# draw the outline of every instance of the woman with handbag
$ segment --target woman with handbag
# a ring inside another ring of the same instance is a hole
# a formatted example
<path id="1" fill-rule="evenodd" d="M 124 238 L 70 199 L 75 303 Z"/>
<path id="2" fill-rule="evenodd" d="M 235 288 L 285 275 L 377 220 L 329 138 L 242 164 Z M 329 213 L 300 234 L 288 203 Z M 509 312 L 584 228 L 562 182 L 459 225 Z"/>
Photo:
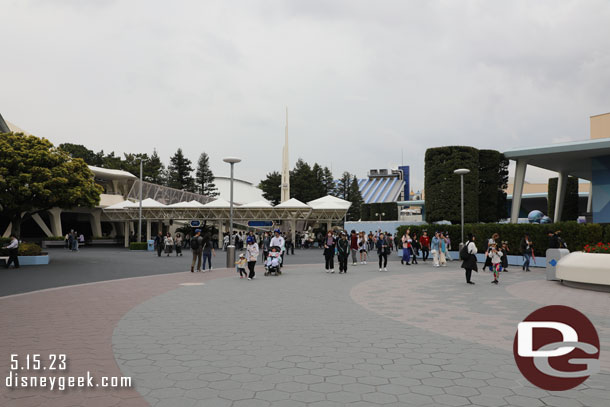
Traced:
<path id="1" fill-rule="evenodd" d="M 475 242 L 475 238 L 470 232 L 468 235 L 468 240 L 465 246 L 460 250 L 460 256 L 463 260 L 461 267 L 465 269 L 465 275 L 467 284 L 476 284 L 471 281 L 472 270 L 479 272 L 478 271 L 476 254 L 477 252 L 477 248 Z"/>
<path id="2" fill-rule="evenodd" d="M 333 236 L 333 232 L 329 230 L 326 237 L 323 238 L 324 244 L 324 250 L 325 264 L 326 272 L 334 273 L 334 266 L 335 246 L 336 242 Z"/>
<path id="3" fill-rule="evenodd" d="M 173 250 L 174 241 L 170 233 L 168 231 L 164 240 L 164 246 L 165 252 L 169 257 Z"/>

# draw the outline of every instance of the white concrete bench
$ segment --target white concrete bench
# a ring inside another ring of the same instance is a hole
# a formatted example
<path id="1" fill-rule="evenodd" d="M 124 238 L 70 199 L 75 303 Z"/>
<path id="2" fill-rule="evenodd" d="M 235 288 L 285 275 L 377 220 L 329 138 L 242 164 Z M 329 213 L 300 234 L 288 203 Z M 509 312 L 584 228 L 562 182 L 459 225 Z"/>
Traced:
<path id="1" fill-rule="evenodd" d="M 556 275 L 557 279 L 567 281 L 582 283 L 602 285 L 610 286 L 610 254 L 577 252 L 573 252 L 568 255 L 560 259 L 556 267 Z"/>

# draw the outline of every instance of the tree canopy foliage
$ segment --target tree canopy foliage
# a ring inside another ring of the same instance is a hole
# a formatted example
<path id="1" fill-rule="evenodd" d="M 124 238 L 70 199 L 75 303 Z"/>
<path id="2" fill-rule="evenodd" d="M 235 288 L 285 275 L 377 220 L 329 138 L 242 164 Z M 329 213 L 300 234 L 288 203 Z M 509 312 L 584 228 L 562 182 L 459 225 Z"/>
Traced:
<path id="1" fill-rule="evenodd" d="M 196 185 L 196 189 L 198 193 L 211 197 L 215 197 L 219 195 L 218 190 L 214 182 L 214 175 L 209 164 L 209 157 L 207 153 L 203 152 L 200 156 L 198 160 L 195 181 Z"/>
<path id="2" fill-rule="evenodd" d="M 174 188 L 191 192 L 195 192 L 195 181 L 192 175 L 193 169 L 191 165 L 193 163 L 188 159 L 184 155 L 180 147 L 175 154 L 170 159 L 170 163 L 168 167 L 168 180 L 167 182 L 168 186 Z"/>
<path id="3" fill-rule="evenodd" d="M 0 203 L 4 215 L 11 219 L 14 233 L 19 236 L 22 212 L 33 212 L 45 210 L 54 207 L 67 208 L 79 206 L 84 207 L 93 207 L 99 204 L 99 196 L 104 190 L 94 182 L 94 176 L 83 159 L 72 157 L 62 149 L 54 147 L 49 140 L 19 133 L 0 134 Z"/>

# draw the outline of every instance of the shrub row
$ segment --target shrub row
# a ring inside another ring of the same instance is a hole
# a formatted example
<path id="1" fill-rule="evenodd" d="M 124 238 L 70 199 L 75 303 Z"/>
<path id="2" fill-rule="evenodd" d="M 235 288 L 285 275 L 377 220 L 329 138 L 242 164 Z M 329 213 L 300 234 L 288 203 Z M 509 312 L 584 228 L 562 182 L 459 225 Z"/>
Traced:
<path id="1" fill-rule="evenodd" d="M 41 247 L 37 244 L 33 243 L 24 242 L 20 244 L 18 254 L 21 256 L 36 256 L 41 255 L 42 251 Z M 0 251 L 0 256 L 8 256 L 9 252 L 7 249 L 2 248 Z M 9 242 L 2 242 L 3 247 Z"/>
<path id="2" fill-rule="evenodd" d="M 147 242 L 131 242 L 129 245 L 129 249 L 132 250 L 147 250 Z"/>
<path id="3" fill-rule="evenodd" d="M 486 248 L 486 242 L 495 232 L 500 235 L 499 241 L 507 241 L 510 249 L 509 254 L 520 254 L 520 243 L 525 233 L 529 233 L 530 237 L 533 242 L 536 256 L 544 256 L 548 246 L 548 231 L 562 231 L 561 236 L 566 243 L 570 251 L 582 251 L 585 245 L 595 245 L 600 242 L 610 242 L 610 224 L 579 224 L 573 221 L 550 224 L 470 224 L 466 224 L 464 229 L 465 237 L 469 233 L 475 234 L 478 250 L 483 252 Z M 442 225 L 429 224 L 413 226 L 401 226 L 396 230 L 400 237 L 407 228 L 421 236 L 422 230 L 427 230 L 429 235 L 433 235 L 435 231 L 449 232 L 453 251 L 458 249 L 461 233 L 461 225 Z"/>

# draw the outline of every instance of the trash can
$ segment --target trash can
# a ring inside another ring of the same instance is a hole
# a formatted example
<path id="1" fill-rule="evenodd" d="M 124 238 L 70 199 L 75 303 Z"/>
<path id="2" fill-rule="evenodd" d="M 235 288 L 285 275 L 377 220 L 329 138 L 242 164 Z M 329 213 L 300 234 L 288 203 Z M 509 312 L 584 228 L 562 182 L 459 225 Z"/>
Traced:
<path id="1" fill-rule="evenodd" d="M 154 240 L 148 240 L 147 243 L 147 251 L 154 251 Z"/>
<path id="2" fill-rule="evenodd" d="M 556 267 L 561 258 L 566 256 L 570 253 L 568 249 L 561 248 L 563 249 L 547 249 L 546 254 L 546 279 L 550 281 L 554 281 L 558 280 L 556 277 Z"/>

